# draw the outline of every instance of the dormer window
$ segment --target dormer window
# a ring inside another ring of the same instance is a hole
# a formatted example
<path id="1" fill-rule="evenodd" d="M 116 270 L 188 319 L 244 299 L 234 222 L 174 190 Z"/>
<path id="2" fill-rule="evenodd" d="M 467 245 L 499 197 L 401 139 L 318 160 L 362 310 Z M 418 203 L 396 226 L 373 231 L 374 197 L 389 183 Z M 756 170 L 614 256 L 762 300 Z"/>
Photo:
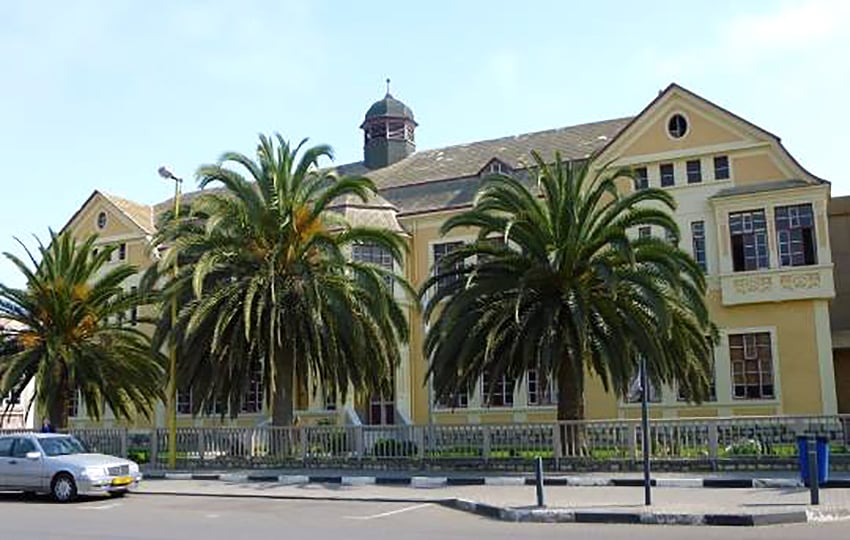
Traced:
<path id="1" fill-rule="evenodd" d="M 501 161 L 497 159 L 493 159 L 481 170 L 480 175 L 483 177 L 496 174 L 507 175 L 511 173 L 511 169 L 508 165 Z"/>

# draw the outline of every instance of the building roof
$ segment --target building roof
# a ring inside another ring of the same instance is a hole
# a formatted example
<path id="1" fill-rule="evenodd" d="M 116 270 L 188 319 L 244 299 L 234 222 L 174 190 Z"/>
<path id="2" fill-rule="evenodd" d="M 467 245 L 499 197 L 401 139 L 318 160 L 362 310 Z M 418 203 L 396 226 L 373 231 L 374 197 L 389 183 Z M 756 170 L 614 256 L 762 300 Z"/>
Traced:
<path id="1" fill-rule="evenodd" d="M 369 177 L 377 186 L 384 202 L 396 208 L 400 214 L 405 215 L 466 206 L 472 202 L 480 180 L 479 173 L 494 158 L 517 170 L 525 169 L 532 150 L 538 151 L 544 159 L 551 160 L 558 151 L 563 159 L 584 159 L 605 146 L 631 121 L 630 117 L 614 119 L 451 146 L 417 152 L 394 164 L 380 169 L 370 170 L 361 161 L 334 166 L 335 173 L 342 175 L 360 175 Z M 154 213 L 158 215 L 174 205 L 171 198 L 154 205 Z M 208 190 L 183 193 L 181 200 L 187 203 L 202 193 L 214 190 Z"/>
<path id="2" fill-rule="evenodd" d="M 386 96 L 372 104 L 365 114 L 364 123 L 374 118 L 401 118 L 413 121 L 414 119 L 413 112 L 406 104 L 395 98 L 387 91 Z"/>
<path id="3" fill-rule="evenodd" d="M 514 169 L 523 169 L 530 160 L 530 150 L 537 150 L 546 160 L 553 159 L 556 151 L 560 152 L 563 159 L 583 159 L 600 149 L 628 123 L 631 118 L 621 118 L 482 141 L 417 152 L 394 164 L 367 173 L 381 190 L 432 181 L 454 179 L 476 176 L 487 163 L 496 158 Z"/>
<path id="4" fill-rule="evenodd" d="M 153 207 L 139 203 L 120 197 L 102 192 L 99 192 L 113 204 L 124 214 L 144 231 L 149 234 L 153 234 L 156 230 L 154 220 Z"/>
<path id="5" fill-rule="evenodd" d="M 809 187 L 817 185 L 802 179 L 788 179 L 775 181 L 763 182 L 755 184 L 743 185 L 722 189 L 710 198 L 721 198 L 760 193 L 804 187 Z"/>

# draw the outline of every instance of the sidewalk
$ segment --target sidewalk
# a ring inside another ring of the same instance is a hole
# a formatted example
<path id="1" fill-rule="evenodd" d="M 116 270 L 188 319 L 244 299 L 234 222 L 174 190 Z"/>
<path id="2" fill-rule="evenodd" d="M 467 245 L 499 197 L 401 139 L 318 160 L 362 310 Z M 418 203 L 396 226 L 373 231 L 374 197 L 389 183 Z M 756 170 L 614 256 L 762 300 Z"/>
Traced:
<path id="1" fill-rule="evenodd" d="M 413 471 L 405 470 L 309 469 L 253 469 L 221 471 L 148 471 L 143 474 L 147 479 L 254 481 L 279 482 L 290 484 L 309 483 L 372 483 L 382 485 L 406 485 L 416 487 L 417 481 L 430 485 L 483 485 L 518 484 L 534 485 L 534 475 L 527 472 Z M 673 473 L 663 472 L 652 475 L 652 485 L 659 487 L 755 488 L 764 487 L 778 487 L 782 488 L 803 487 L 797 473 L 786 471 L 767 472 L 761 471 L 742 471 L 738 472 L 698 473 Z M 545 484 L 553 486 L 602 486 L 639 487 L 644 484 L 640 473 L 594 473 L 545 473 Z M 850 488 L 850 473 L 836 473 L 830 475 L 826 488 Z"/>
<path id="2" fill-rule="evenodd" d="M 850 518 L 850 489 L 838 488 L 821 491 L 821 506 L 809 507 L 809 490 L 799 488 L 749 489 L 694 489 L 670 487 L 653 490 L 654 504 L 649 508 L 643 506 L 643 489 L 634 487 L 586 487 L 556 486 L 545 488 L 545 509 L 536 509 L 535 487 L 522 485 L 461 485 L 426 489 L 407 486 L 376 485 L 369 483 L 354 485 L 312 483 L 287 485 L 276 482 L 217 480 L 150 480 L 142 484 L 139 493 L 154 495 L 201 496 L 296 499 L 433 503 L 509 521 L 539 521 L 710 525 L 760 525 Z"/>

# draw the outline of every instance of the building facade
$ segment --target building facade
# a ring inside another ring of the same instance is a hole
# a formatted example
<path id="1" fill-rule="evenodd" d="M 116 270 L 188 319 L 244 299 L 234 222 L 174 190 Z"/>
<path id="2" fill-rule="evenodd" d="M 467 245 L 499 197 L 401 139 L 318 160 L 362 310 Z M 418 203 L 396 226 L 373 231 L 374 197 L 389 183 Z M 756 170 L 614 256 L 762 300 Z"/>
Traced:
<path id="1" fill-rule="evenodd" d="M 35 383 L 29 383 L 20 394 L 11 393 L 0 397 L 0 430 L 7 429 L 32 429 L 35 425 L 35 412 L 32 406 L 35 392 Z M 0 339 L 13 339 L 22 326 L 15 322 L 0 317 Z"/>
<path id="2" fill-rule="evenodd" d="M 850 414 L 850 196 L 831 198 L 829 205 L 829 216 L 830 238 L 833 251 L 833 259 L 835 266 L 835 280 L 836 296 L 832 305 L 830 318 L 834 353 L 834 365 L 839 413 Z"/>
<path id="3" fill-rule="evenodd" d="M 722 336 L 715 350 L 713 399 L 698 406 L 682 401 L 675 388 L 652 388 L 653 414 L 658 417 L 830 414 L 838 410 L 829 305 L 835 293 L 828 218 L 829 184 L 809 172 L 786 151 L 778 137 L 674 83 L 635 116 L 416 152 L 415 133 L 418 125 L 410 108 L 389 94 L 371 106 L 363 120 L 364 160 L 336 167 L 340 173 L 368 175 L 379 188 L 379 195 L 368 202 L 340 201 L 337 206 L 352 222 L 383 226 L 405 232 L 410 250 L 400 271 L 418 288 L 431 274 L 435 261 L 472 237 L 472 233 L 441 237 L 438 230 L 447 218 L 470 207 L 481 178 L 491 173 L 523 174 L 533 149 L 547 158 L 584 159 L 596 154 L 594 167 L 632 167 L 640 185 L 666 188 L 678 202 L 675 218 L 681 230 L 681 244 L 705 268 L 709 284 L 708 303 Z M 393 396 L 352 396 L 347 403 L 338 403 L 331 397 L 301 391 L 297 401 L 300 422 L 331 418 L 341 422 L 386 423 L 489 423 L 553 421 L 556 390 L 539 374 L 530 372 L 521 380 L 500 380 L 492 387 L 487 379 L 449 403 L 435 403 L 425 378 L 428 364 L 421 351 L 425 328 L 417 307 L 407 304 L 412 338 L 396 371 Z M 158 251 L 151 243 L 156 215 L 171 206 L 171 200 L 150 206 L 95 192 L 66 225 L 78 235 L 97 232 L 101 243 L 119 245 L 113 257 L 145 267 L 156 262 Z M 586 391 L 586 413 L 589 418 L 630 418 L 640 414 L 634 395 L 608 395 L 592 377 Z M 268 418 L 256 393 L 237 423 L 258 425 Z M 394 264 L 385 254 L 364 248 L 352 256 L 384 265 Z M 181 424 L 215 422 L 219 419 L 181 417 Z M 656 234 L 651 228 L 634 234 Z"/>

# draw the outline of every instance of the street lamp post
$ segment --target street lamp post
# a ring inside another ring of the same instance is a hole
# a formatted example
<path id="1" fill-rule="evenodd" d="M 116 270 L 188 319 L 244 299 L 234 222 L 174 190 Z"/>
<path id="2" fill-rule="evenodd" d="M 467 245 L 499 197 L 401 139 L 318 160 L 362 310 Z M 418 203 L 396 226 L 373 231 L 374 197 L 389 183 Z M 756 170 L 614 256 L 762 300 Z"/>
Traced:
<path id="1" fill-rule="evenodd" d="M 177 345 L 173 331 L 169 354 L 169 375 L 167 389 L 167 402 L 166 409 L 168 436 L 168 466 L 171 470 L 176 468 L 176 437 L 177 415 Z M 178 177 L 165 166 L 160 166 L 157 173 L 165 179 L 174 181 L 175 186 L 173 218 L 174 222 L 179 218 L 182 178 Z M 175 294 L 172 298 L 171 307 L 171 325 L 173 330 L 176 322 L 177 314 L 177 298 Z M 173 257 L 173 275 L 176 281 L 179 271 L 177 252 Z M 176 249 L 176 244 L 172 247 Z"/>
<path id="2" fill-rule="evenodd" d="M 641 354 L 640 364 L 641 404 L 642 456 L 643 460 L 644 492 L 644 504 L 649 507 L 652 501 L 651 494 L 651 485 L 650 456 L 651 448 L 649 434 L 649 387 L 646 359 Z"/>

